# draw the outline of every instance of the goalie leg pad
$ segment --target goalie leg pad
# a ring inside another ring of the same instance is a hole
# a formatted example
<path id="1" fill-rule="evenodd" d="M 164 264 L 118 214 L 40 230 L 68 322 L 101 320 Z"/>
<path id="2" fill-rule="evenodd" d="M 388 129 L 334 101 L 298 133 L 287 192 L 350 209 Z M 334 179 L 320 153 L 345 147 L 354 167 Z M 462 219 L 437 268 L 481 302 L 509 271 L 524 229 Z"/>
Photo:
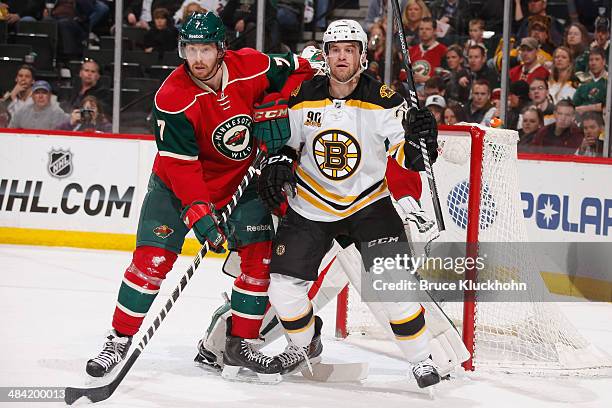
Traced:
<path id="1" fill-rule="evenodd" d="M 243 246 L 238 250 L 241 260 L 241 274 L 235 279 L 231 297 L 232 315 L 232 336 L 253 339 L 258 337 L 261 326 L 268 304 L 269 268 L 271 252 L 271 241 L 264 241 Z"/>
<path id="2" fill-rule="evenodd" d="M 455 326 L 451 323 L 449 319 L 435 302 L 424 302 L 423 305 L 426 311 L 427 324 L 432 337 L 430 342 L 432 359 L 438 368 L 439 375 L 443 377 L 453 372 L 460 364 L 469 359 L 470 354 Z"/>
<path id="3" fill-rule="evenodd" d="M 312 304 L 308 297 L 308 288 L 309 282 L 301 279 L 273 273 L 271 277 L 269 292 L 270 301 L 276 310 L 280 320 L 287 333 L 296 346 L 303 347 L 308 345 L 312 339 L 314 334 L 314 314 Z"/>
<path id="4" fill-rule="evenodd" d="M 198 355 L 195 360 L 201 362 L 208 362 L 210 366 L 212 363 L 222 367 L 223 363 L 223 358 L 222 356 L 225 349 L 227 326 L 227 319 L 231 314 L 231 308 L 229 303 L 226 299 L 224 303 L 213 312 L 213 316 L 204 336 L 198 343 Z M 214 361 L 211 361 L 210 354 L 214 355 Z M 228 295 L 224 295 L 227 300 L 227 296 Z"/>
<path id="5" fill-rule="evenodd" d="M 150 246 L 138 246 L 134 252 L 132 262 L 125 272 L 119 292 L 118 299 L 113 318 L 112 326 L 119 333 L 131 336 L 138 332 L 144 318 L 160 289 L 161 284 L 177 259 L 177 254 L 166 249 Z"/>
<path id="6" fill-rule="evenodd" d="M 430 356 L 429 336 L 425 322 L 424 310 L 418 302 L 386 302 L 382 298 L 375 301 L 364 302 L 372 312 L 378 322 L 393 338 L 408 362 L 417 363 Z M 365 272 L 360 254 L 353 244 L 337 254 L 337 259 L 342 265 L 348 276 L 351 283 L 361 295 L 362 277 L 365 284 L 371 285 L 371 274 Z"/>

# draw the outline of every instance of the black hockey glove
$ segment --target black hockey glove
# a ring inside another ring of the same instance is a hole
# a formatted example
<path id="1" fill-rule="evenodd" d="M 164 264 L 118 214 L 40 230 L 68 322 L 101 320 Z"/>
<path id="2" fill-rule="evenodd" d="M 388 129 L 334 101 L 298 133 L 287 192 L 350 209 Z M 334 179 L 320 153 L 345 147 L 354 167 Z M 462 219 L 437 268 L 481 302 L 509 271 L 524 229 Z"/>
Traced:
<path id="1" fill-rule="evenodd" d="M 406 163 L 407 167 L 415 171 L 424 171 L 425 169 L 421 147 L 421 139 L 425 142 L 431 165 L 435 162 L 438 156 L 438 133 L 436 120 L 433 114 L 426 108 L 424 109 L 411 109 L 402 121 L 405 133 L 405 138 L 404 151 L 406 158 Z"/>
<path id="2" fill-rule="evenodd" d="M 271 212 L 279 208 L 286 199 L 287 195 L 295 196 L 296 190 L 296 182 L 293 165 L 297 157 L 295 151 L 288 147 L 283 147 L 279 153 L 271 155 L 263 161 L 258 182 L 258 192 L 261 199 Z"/>

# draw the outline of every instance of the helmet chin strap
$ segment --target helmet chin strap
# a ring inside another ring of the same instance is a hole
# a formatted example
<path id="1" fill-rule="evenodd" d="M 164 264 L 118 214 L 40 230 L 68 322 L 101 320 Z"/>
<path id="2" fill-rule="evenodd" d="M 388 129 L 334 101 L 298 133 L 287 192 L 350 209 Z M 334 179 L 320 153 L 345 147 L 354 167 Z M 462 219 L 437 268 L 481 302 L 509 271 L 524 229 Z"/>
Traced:
<path id="1" fill-rule="evenodd" d="M 342 85 L 348 84 L 350 82 L 357 76 L 361 74 L 364 70 L 363 67 L 359 67 L 361 68 L 355 72 L 349 79 L 345 81 L 341 81 L 333 76 L 331 72 L 331 67 L 328 71 L 328 75 L 330 79 L 339 84 Z"/>
<path id="2" fill-rule="evenodd" d="M 360 69 L 355 72 L 349 79 L 345 81 L 341 81 L 333 76 L 332 77 L 331 68 L 328 63 L 328 65 L 327 74 L 330 79 L 339 84 L 342 85 L 348 84 L 350 82 L 357 76 L 364 72 L 367 66 L 366 64 L 365 66 L 362 60 L 364 59 L 363 54 L 360 58 Z"/>

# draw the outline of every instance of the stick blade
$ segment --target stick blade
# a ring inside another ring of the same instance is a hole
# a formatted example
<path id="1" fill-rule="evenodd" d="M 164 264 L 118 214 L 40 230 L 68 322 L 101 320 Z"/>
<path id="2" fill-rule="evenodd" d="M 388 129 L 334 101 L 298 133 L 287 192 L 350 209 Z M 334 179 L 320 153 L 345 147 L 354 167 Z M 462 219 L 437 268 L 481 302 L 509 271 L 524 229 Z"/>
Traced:
<path id="1" fill-rule="evenodd" d="M 78 388 L 68 387 L 65 389 L 64 400 L 67 405 L 71 405 L 75 402 L 82 397 L 86 397 L 92 402 L 97 402 L 105 400 L 109 398 L 112 393 L 109 386 L 107 385 L 102 387 L 90 388 Z"/>
<path id="2" fill-rule="evenodd" d="M 306 368 L 301 371 L 302 375 L 308 380 L 322 382 L 351 382 L 360 381 L 366 379 L 368 375 L 369 367 L 367 363 L 320 363 L 312 365 L 312 373 Z"/>

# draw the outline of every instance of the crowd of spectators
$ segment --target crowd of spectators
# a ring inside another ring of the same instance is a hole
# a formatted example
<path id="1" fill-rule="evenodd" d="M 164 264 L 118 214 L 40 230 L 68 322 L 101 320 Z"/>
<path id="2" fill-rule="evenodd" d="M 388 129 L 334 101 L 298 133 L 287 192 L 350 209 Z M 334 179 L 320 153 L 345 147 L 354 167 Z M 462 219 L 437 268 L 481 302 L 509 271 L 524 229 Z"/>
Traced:
<path id="1" fill-rule="evenodd" d="M 607 67 L 610 39 L 609 5 L 603 1 L 568 1 L 579 8 L 577 13 L 559 8 L 549 8 L 547 0 L 514 0 L 507 105 L 504 127 L 517 130 L 520 136 L 519 151 L 563 154 L 601 155 L 603 150 L 605 104 L 608 76 Z M 441 123 L 452 124 L 462 121 L 490 126 L 500 117 L 500 96 L 502 56 L 501 22 L 491 16 L 490 7 L 497 7 L 497 13 L 502 15 L 503 1 L 478 2 L 478 7 L 470 7 L 471 2 L 460 0 L 407 0 L 402 2 L 403 22 L 419 98 L 434 113 Z M 385 53 L 386 1 L 370 2 L 368 15 L 363 24 L 369 35 L 370 74 L 382 79 Z M 399 41 L 394 38 L 392 77 L 401 79 L 405 74 L 401 69 Z M 399 92 L 407 95 L 402 81 L 394 80 L 392 86 Z"/>
<path id="2" fill-rule="evenodd" d="M 607 0 L 569 0 L 567 10 L 563 10 L 563 1 L 550 8 L 547 0 L 513 0 L 509 84 L 505 127 L 518 130 L 520 137 L 519 150 L 588 155 L 602 155 L 610 37 L 609 5 Z M 434 112 L 440 123 L 452 124 L 464 121 L 488 125 L 500 115 L 502 44 L 501 40 L 503 0 L 474 1 L 460 0 L 400 0 L 400 6 L 418 94 L 424 104 Z M 0 126 L 43 125 L 58 129 L 108 131 L 112 100 L 110 88 L 100 81 L 102 67 L 94 60 L 84 60 L 77 75 L 73 76 L 71 94 L 54 96 L 55 85 L 37 81 L 35 69 L 25 64 L 16 71 L 14 88 L 6 89 L 0 106 Z M 144 32 L 141 51 L 162 54 L 176 50 L 177 31 L 187 16 L 196 11 L 214 11 L 220 15 L 227 29 L 230 48 L 255 47 L 256 0 L 124 0 L 122 25 L 139 28 Z M 58 66 L 76 57 L 82 60 L 85 50 L 100 47 L 100 37 L 114 33 L 114 3 L 106 0 L 0 0 L 9 29 L 20 21 L 56 20 L 59 33 Z M 327 11 L 336 4 L 327 0 L 266 0 L 265 45 L 267 52 L 296 51 L 304 28 L 322 31 L 328 23 Z M 394 32 L 392 44 L 386 44 L 387 0 L 371 0 L 363 23 L 368 35 L 368 73 L 382 80 L 385 72 L 385 49 L 392 46 L 392 88 L 406 95 L 405 72 L 401 71 L 399 42 Z M 31 116 L 46 117 L 45 121 L 30 121 Z"/>

